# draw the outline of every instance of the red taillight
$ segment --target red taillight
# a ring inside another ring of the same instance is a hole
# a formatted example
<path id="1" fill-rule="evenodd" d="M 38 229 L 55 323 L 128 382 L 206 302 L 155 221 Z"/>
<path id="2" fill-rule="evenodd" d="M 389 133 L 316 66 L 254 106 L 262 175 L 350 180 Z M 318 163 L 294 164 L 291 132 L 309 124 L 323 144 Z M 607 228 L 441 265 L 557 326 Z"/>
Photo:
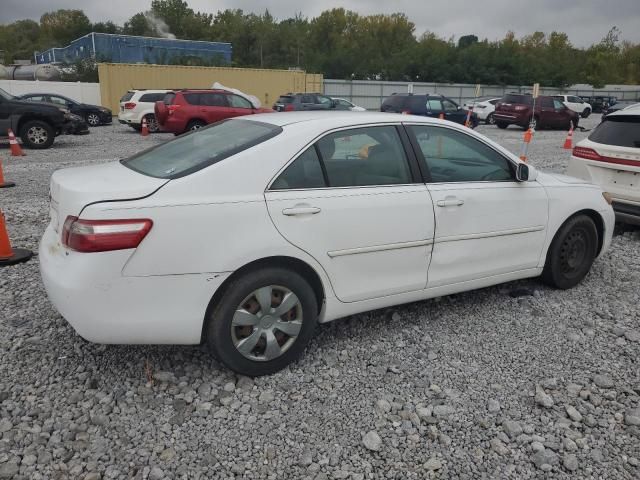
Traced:
<path id="1" fill-rule="evenodd" d="M 594 149 L 576 146 L 572 151 L 572 155 L 579 158 L 589 159 L 590 160 L 601 161 L 602 159 L 601 155 L 597 153 Z"/>
<path id="2" fill-rule="evenodd" d="M 181 106 L 179 105 L 170 105 L 167 107 L 169 115 L 171 115 Z"/>
<path id="3" fill-rule="evenodd" d="M 516 105 L 514 108 L 515 111 L 523 111 L 528 109 L 528 107 L 523 105 Z"/>
<path id="4" fill-rule="evenodd" d="M 99 220 L 90 220 L 80 219 L 70 215 L 65 221 L 62 234 L 62 243 L 70 249 L 81 252 L 100 252 L 136 248 L 146 236 L 152 227 L 153 223 L 150 219 Z"/>
<path id="5" fill-rule="evenodd" d="M 294 111 L 294 105 L 290 104 L 286 104 L 288 105 L 285 105 L 284 111 Z"/>
<path id="6" fill-rule="evenodd" d="M 136 107 L 136 103 L 134 102 L 127 102 L 124 104 L 124 108 L 127 109 L 134 109 Z"/>

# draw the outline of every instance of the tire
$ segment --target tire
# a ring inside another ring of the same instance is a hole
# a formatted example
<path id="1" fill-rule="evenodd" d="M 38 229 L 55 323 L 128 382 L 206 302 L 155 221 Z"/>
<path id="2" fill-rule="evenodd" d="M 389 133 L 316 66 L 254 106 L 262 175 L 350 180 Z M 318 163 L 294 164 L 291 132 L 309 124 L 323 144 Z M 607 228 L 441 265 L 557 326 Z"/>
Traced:
<path id="1" fill-rule="evenodd" d="M 305 279 L 296 272 L 281 268 L 265 268 L 239 277 L 230 283 L 208 317 L 205 332 L 206 341 L 215 356 L 228 368 L 239 374 L 253 377 L 272 374 L 286 367 L 301 355 L 313 335 L 317 323 L 318 305 L 313 289 Z M 298 301 L 290 309 L 277 316 L 277 309 L 286 298 L 291 298 L 291 302 Z M 269 301 L 270 316 L 262 313 L 265 309 L 259 300 L 259 294 L 268 296 L 261 301 Z M 278 324 L 283 328 L 291 329 L 289 334 L 278 328 Z M 245 313 L 239 316 L 236 315 L 239 310 Z M 268 345 L 272 345 L 273 349 L 269 352 Z M 246 350 L 241 351 L 243 344 Z"/>
<path id="2" fill-rule="evenodd" d="M 53 127 L 46 122 L 39 120 L 27 121 L 21 128 L 20 135 L 23 144 L 30 149 L 47 149 L 53 144 L 55 137 L 55 131 Z"/>
<path id="3" fill-rule="evenodd" d="M 591 112 L 591 110 L 589 108 L 585 108 L 582 113 L 581 116 L 583 118 L 588 118 L 590 116 Z"/>
<path id="4" fill-rule="evenodd" d="M 94 127 L 99 126 L 101 122 L 98 114 L 93 112 L 91 112 L 86 115 L 85 119 L 87 122 L 89 126 Z"/>
<path id="5" fill-rule="evenodd" d="M 188 123 L 187 127 L 187 131 L 194 131 L 203 127 L 206 126 L 206 123 L 199 120 L 193 120 Z"/>
<path id="6" fill-rule="evenodd" d="M 154 114 L 149 114 L 144 117 L 147 121 L 147 125 L 149 133 L 157 133 L 159 130 L 159 126 Z"/>
<path id="7" fill-rule="evenodd" d="M 493 125 L 496 123 L 494 118 L 493 113 L 490 113 L 485 120 L 485 123 L 489 125 Z"/>
<path id="8" fill-rule="evenodd" d="M 549 248 L 542 276 L 543 282 L 558 289 L 567 289 L 573 287 L 582 281 L 589 271 L 596 257 L 598 245 L 598 233 L 594 221 L 586 215 L 576 215 L 565 222 L 557 232 Z"/>
<path id="9" fill-rule="evenodd" d="M 504 122 L 496 121 L 495 124 L 498 128 L 502 129 L 506 129 L 509 125 L 509 124 Z"/>

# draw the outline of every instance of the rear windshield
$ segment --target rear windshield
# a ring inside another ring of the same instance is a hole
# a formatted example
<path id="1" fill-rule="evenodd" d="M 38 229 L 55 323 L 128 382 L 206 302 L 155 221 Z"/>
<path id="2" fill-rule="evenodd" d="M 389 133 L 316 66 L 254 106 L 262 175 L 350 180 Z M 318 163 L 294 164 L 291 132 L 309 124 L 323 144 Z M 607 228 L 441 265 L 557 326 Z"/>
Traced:
<path id="1" fill-rule="evenodd" d="M 511 94 L 507 94 L 502 98 L 501 102 L 504 103 L 517 104 L 532 105 L 532 96 L 528 95 Z"/>
<path id="2" fill-rule="evenodd" d="M 292 96 L 280 96 L 276 102 L 276 103 L 283 104 L 288 104 L 293 103 L 294 99 Z"/>
<path id="3" fill-rule="evenodd" d="M 616 146 L 640 148 L 640 115 L 614 115 L 616 116 L 606 117 L 602 123 L 594 130 L 588 138 L 592 141 L 597 143 Z"/>
<path id="4" fill-rule="evenodd" d="M 135 92 L 129 91 L 123 95 L 120 99 L 120 102 L 126 102 L 130 100 L 133 97 L 134 93 Z"/>
<path id="5" fill-rule="evenodd" d="M 163 103 L 166 105 L 171 105 L 176 96 L 176 94 L 172 92 L 166 94 L 163 99 Z"/>
<path id="6" fill-rule="evenodd" d="M 390 106 L 396 108 L 401 108 L 404 104 L 407 97 L 398 95 L 392 95 L 384 100 L 383 105 L 381 106 L 386 107 Z M 422 100 L 426 105 L 426 97 L 422 96 Z"/>
<path id="7" fill-rule="evenodd" d="M 279 134 L 283 129 L 273 125 L 254 121 L 231 119 L 219 122 L 177 138 L 173 140 L 142 152 L 120 162 L 125 166 L 135 171 L 155 178 L 172 179 L 183 177 L 261 143 Z"/>

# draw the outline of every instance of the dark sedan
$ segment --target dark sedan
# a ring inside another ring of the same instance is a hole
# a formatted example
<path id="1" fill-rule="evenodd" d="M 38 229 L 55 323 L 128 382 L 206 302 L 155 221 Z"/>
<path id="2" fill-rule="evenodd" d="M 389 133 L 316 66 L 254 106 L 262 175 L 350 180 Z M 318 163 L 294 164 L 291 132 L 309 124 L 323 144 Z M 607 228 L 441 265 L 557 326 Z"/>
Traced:
<path id="1" fill-rule="evenodd" d="M 67 97 L 58 94 L 40 93 L 23 94 L 17 98 L 28 101 L 41 102 L 49 103 L 68 108 L 70 112 L 83 118 L 92 127 L 104 124 L 108 124 L 112 123 L 112 111 L 102 106 L 80 103 Z"/>

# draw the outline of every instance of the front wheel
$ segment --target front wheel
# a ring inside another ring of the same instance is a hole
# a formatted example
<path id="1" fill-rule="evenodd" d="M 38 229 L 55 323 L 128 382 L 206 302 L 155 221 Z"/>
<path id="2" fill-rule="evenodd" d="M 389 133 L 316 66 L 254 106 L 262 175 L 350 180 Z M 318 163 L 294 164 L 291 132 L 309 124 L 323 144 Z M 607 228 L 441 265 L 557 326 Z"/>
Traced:
<path id="1" fill-rule="evenodd" d="M 206 327 L 206 341 L 217 358 L 226 366 L 237 373 L 248 376 L 258 376 L 272 374 L 284 368 L 299 357 L 313 335 L 317 320 L 318 305 L 313 289 L 305 279 L 296 272 L 280 268 L 266 268 L 240 277 L 230 283 L 217 305 L 213 308 Z"/>
<path id="2" fill-rule="evenodd" d="M 496 124 L 498 128 L 502 129 L 506 129 L 507 128 L 509 124 L 504 122 L 496 121 L 495 124 Z"/>
<path id="3" fill-rule="evenodd" d="M 55 131 L 51 125 L 43 121 L 37 120 L 33 120 L 25 123 L 20 130 L 20 136 L 24 145 L 29 148 L 34 149 L 44 149 L 48 148 L 53 144 L 55 136 Z"/>
<path id="4" fill-rule="evenodd" d="M 100 119 L 99 114 L 91 112 L 93 113 L 88 113 L 86 116 L 86 120 L 88 124 L 92 127 L 99 126 L 100 124 Z"/>
<path id="5" fill-rule="evenodd" d="M 492 113 L 488 115 L 485 121 L 487 123 L 485 124 L 493 125 L 496 123 L 494 118 L 493 113 Z"/>
<path id="6" fill-rule="evenodd" d="M 588 118 L 590 116 L 591 112 L 591 110 L 587 108 L 585 108 L 581 114 L 582 118 Z"/>
<path id="7" fill-rule="evenodd" d="M 543 281 L 549 285 L 561 289 L 568 289 L 580 283 L 589 271 L 596 257 L 598 242 L 598 232 L 592 219 L 585 215 L 577 215 L 566 221 L 557 232 L 549 248 L 545 265 L 542 275 Z"/>
<path id="8" fill-rule="evenodd" d="M 187 130 L 189 131 L 193 131 L 197 130 L 207 125 L 203 122 L 199 120 L 194 120 L 188 123 Z"/>

